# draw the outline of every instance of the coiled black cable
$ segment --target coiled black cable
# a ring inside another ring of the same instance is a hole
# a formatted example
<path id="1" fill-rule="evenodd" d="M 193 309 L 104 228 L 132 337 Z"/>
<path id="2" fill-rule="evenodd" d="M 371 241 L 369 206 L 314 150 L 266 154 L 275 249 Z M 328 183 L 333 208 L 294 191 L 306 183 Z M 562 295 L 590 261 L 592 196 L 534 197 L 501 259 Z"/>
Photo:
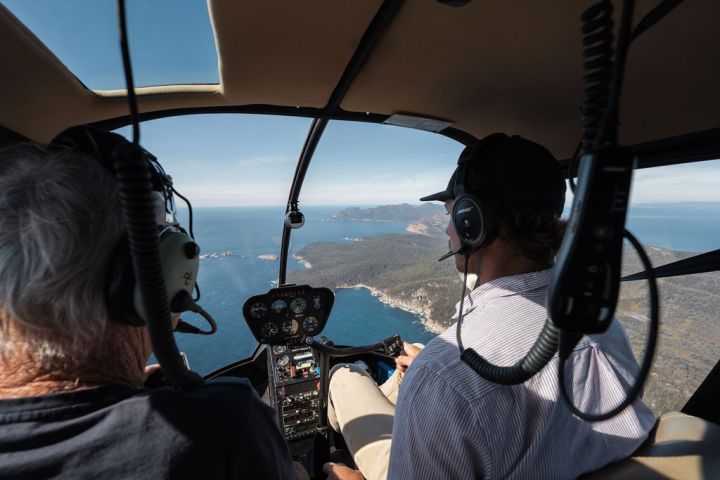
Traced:
<path id="1" fill-rule="evenodd" d="M 537 340 L 525 357 L 514 365 L 503 367 L 492 364 L 474 350 L 470 348 L 462 350 L 461 359 L 477 373 L 487 380 L 504 385 L 517 385 L 527 381 L 547 365 L 557 351 L 559 330 L 553 325 L 551 320 L 547 319 L 543 328 Z"/>
<path id="2" fill-rule="evenodd" d="M 557 351 L 559 330 L 555 327 L 550 319 L 546 319 L 545 325 L 537 339 L 526 355 L 513 366 L 499 366 L 491 363 L 471 348 L 464 348 L 461 337 L 461 330 L 463 319 L 463 307 L 467 281 L 469 254 L 465 254 L 465 262 L 462 295 L 459 308 L 459 316 L 456 331 L 456 339 L 461 355 L 461 360 L 482 377 L 494 383 L 505 385 L 517 385 L 525 382 L 547 365 Z"/>
<path id="3" fill-rule="evenodd" d="M 614 66 L 613 31 L 614 23 L 612 19 L 613 7 L 610 0 L 603 0 L 589 8 L 583 13 L 581 18 L 582 22 L 583 68 L 586 72 L 583 77 L 586 86 L 583 91 L 584 100 L 581 109 L 583 125 L 581 139 L 581 154 L 590 152 L 597 138 L 610 93 L 610 85 Z"/>
<path id="4" fill-rule="evenodd" d="M 579 337 L 574 338 L 564 333 L 560 333 L 560 350 L 558 370 L 558 375 L 561 395 L 570 411 L 579 418 L 588 421 L 602 421 L 614 417 L 632 403 L 640 393 L 651 368 L 656 346 L 659 329 L 660 317 L 659 296 L 655 274 L 651 263 L 641 244 L 631 232 L 625 230 L 624 237 L 629 240 L 639 256 L 647 275 L 650 298 L 650 323 L 649 332 L 646 343 L 644 356 L 635 382 L 626 394 L 626 396 L 622 402 L 607 412 L 601 413 L 590 413 L 580 411 L 574 404 L 569 393 L 565 379 L 565 364 Z"/>
<path id="5" fill-rule="evenodd" d="M 193 211 L 191 203 L 188 199 L 177 191 L 173 185 L 172 190 L 173 194 L 177 196 L 183 200 L 186 205 L 188 209 L 188 220 L 189 232 L 191 239 L 195 240 L 194 230 L 193 225 Z"/>
<path id="6" fill-rule="evenodd" d="M 129 245 L 135 277 L 141 293 L 144 308 L 148 315 L 148 330 L 154 353 L 162 367 L 166 379 L 171 383 L 180 387 L 189 387 L 202 383 L 202 378 L 194 372 L 188 370 L 184 364 L 173 335 L 169 304 L 159 252 L 159 242 L 154 210 L 154 204 L 148 163 L 139 144 L 139 115 L 134 90 L 127 35 L 124 0 L 118 0 L 118 7 L 120 42 L 133 127 L 133 143 L 125 145 L 114 152 L 114 164 L 124 218 L 128 231 Z"/>

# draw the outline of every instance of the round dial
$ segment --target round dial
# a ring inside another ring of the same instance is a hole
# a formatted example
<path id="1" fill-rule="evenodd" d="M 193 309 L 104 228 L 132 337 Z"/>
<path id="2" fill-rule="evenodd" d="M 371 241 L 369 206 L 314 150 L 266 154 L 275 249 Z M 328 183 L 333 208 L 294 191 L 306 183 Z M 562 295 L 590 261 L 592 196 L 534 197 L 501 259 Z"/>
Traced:
<path id="1" fill-rule="evenodd" d="M 273 353 L 277 355 L 279 355 L 285 352 L 286 352 L 287 348 L 285 345 L 276 345 L 274 346 L 273 347 Z"/>
<path id="2" fill-rule="evenodd" d="M 303 321 L 303 328 L 306 333 L 310 334 L 315 333 L 319 326 L 319 322 L 316 317 L 312 316 L 307 316 Z"/>
<path id="3" fill-rule="evenodd" d="M 287 304 L 284 300 L 278 299 L 272 303 L 271 307 L 276 313 L 280 313 L 283 309 L 287 308 Z"/>
<path id="4" fill-rule="evenodd" d="M 289 359 L 288 356 L 284 355 L 277 358 L 277 365 L 280 367 L 284 367 L 289 363 Z"/>
<path id="5" fill-rule="evenodd" d="M 264 303 L 260 302 L 255 302 L 250 308 L 250 312 L 251 316 L 257 319 L 264 317 L 267 313 L 268 309 Z"/>
<path id="6" fill-rule="evenodd" d="M 294 319 L 289 319 L 282 322 L 282 329 L 285 334 L 289 335 L 293 335 L 298 332 L 299 326 L 298 322 Z"/>
<path id="7" fill-rule="evenodd" d="M 278 333 L 278 329 L 276 325 L 271 322 L 267 322 L 262 326 L 261 330 L 261 334 L 262 338 L 268 339 L 273 337 L 274 336 Z"/>
<path id="8" fill-rule="evenodd" d="M 304 298 L 300 297 L 296 297 L 298 298 L 293 299 L 290 305 L 291 310 L 295 313 L 298 314 L 302 313 L 306 308 L 307 306 L 307 302 Z"/>

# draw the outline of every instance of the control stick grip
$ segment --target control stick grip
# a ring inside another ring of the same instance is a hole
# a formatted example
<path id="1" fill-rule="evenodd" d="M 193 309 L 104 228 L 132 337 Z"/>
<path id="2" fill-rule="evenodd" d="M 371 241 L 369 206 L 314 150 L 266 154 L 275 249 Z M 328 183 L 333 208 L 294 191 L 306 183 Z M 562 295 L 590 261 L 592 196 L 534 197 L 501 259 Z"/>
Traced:
<path id="1" fill-rule="evenodd" d="M 386 355 L 393 356 L 395 357 L 401 354 L 403 350 L 403 343 L 399 335 L 398 334 L 384 339 L 381 342 L 383 346 L 383 350 Z"/>
<path id="2" fill-rule="evenodd" d="M 370 345 L 353 347 L 341 348 L 334 347 L 332 342 L 328 341 L 321 343 L 316 341 L 311 337 L 307 337 L 303 340 L 307 345 L 316 350 L 331 357 L 338 358 L 364 354 L 383 350 L 384 354 L 395 356 L 399 355 L 402 351 L 403 342 L 398 334 L 393 336 L 388 337 L 377 343 Z"/>

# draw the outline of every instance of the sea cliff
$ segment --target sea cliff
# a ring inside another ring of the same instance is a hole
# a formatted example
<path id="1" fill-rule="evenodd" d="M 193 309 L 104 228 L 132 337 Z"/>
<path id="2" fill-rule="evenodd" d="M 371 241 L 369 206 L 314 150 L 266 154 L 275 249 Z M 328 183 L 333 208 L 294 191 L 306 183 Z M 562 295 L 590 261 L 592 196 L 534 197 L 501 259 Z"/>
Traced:
<path id="1" fill-rule="evenodd" d="M 437 258 L 446 252 L 446 242 L 439 238 L 422 235 L 393 234 L 365 238 L 362 242 L 344 243 L 314 243 L 306 246 L 296 253 L 295 258 L 301 258 L 304 265 L 311 264 L 313 270 L 289 271 L 288 276 L 290 282 L 326 286 L 334 289 L 359 287 L 367 289 L 383 303 L 418 315 L 428 331 L 440 332 L 452 323 L 451 317 L 456 303 L 459 299 L 460 284 L 452 262 L 437 263 Z"/>
<path id="2" fill-rule="evenodd" d="M 432 308 L 432 304 L 427 297 L 425 289 L 421 288 L 411 294 L 409 298 L 403 298 L 387 294 L 379 289 L 361 283 L 353 285 L 338 285 L 336 289 L 353 288 L 362 288 L 366 289 L 381 302 L 391 307 L 403 310 L 418 316 L 426 330 L 435 333 L 441 333 L 446 327 L 432 320 L 431 316 Z"/>

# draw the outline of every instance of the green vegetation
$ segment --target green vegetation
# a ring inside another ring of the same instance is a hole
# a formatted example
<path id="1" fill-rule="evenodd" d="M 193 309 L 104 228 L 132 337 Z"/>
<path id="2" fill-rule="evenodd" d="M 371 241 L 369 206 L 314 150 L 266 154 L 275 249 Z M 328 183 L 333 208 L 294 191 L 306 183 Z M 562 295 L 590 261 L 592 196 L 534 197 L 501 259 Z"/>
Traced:
<path id="1" fill-rule="evenodd" d="M 450 324 L 450 317 L 459 298 L 460 282 L 451 259 L 439 263 L 436 259 L 447 252 L 447 242 L 438 238 L 422 235 L 392 234 L 365 238 L 361 241 L 347 244 L 319 242 L 308 245 L 297 252 L 297 256 L 301 257 L 312 265 L 311 270 L 289 272 L 289 281 L 293 283 L 304 283 L 327 286 L 331 288 L 361 284 L 374 288 L 416 310 L 425 312 L 426 316 L 445 327 Z"/>
<path id="2" fill-rule="evenodd" d="M 661 301 L 661 323 L 659 340 L 653 368 L 645 388 L 645 401 L 658 413 L 681 409 L 720 357 L 720 324 L 717 311 L 720 306 L 720 272 L 659 279 L 658 284 Z M 622 283 L 617 313 L 630 338 L 636 358 L 640 359 L 644 351 L 648 325 L 649 295 L 646 280 Z M 693 254 L 652 247 L 646 247 L 653 265 L 658 266 L 694 255 Z M 643 270 L 634 252 L 627 248 L 624 255 L 623 274 L 628 274 Z"/>
<path id="3" fill-rule="evenodd" d="M 436 259 L 448 250 L 445 239 L 423 235 L 393 234 L 366 238 L 350 244 L 328 243 L 312 243 L 296 253 L 311 264 L 313 269 L 289 272 L 289 281 L 334 288 L 363 284 L 378 291 L 398 305 L 424 313 L 427 322 L 436 328 L 447 328 L 459 297 L 461 287 L 452 259 L 438 263 Z M 709 372 L 720 355 L 720 323 L 717 318 L 717 311 L 720 306 L 720 272 L 659 280 L 662 326 L 656 360 L 645 390 L 645 400 L 656 413 L 680 409 Z M 617 313 L 627 331 L 637 358 L 642 356 L 647 328 L 648 293 L 645 281 L 623 283 Z M 648 252 L 654 265 L 661 265 L 692 255 L 648 246 Z M 626 250 L 623 270 L 626 275 L 641 270 L 636 254 Z"/>
<path id="4" fill-rule="evenodd" d="M 364 209 L 356 207 L 347 208 L 335 214 L 328 220 L 333 221 L 397 221 L 410 222 L 434 215 L 444 213 L 444 207 L 437 204 L 427 203 L 420 205 L 411 205 L 406 203 L 397 205 L 386 205 Z"/>

